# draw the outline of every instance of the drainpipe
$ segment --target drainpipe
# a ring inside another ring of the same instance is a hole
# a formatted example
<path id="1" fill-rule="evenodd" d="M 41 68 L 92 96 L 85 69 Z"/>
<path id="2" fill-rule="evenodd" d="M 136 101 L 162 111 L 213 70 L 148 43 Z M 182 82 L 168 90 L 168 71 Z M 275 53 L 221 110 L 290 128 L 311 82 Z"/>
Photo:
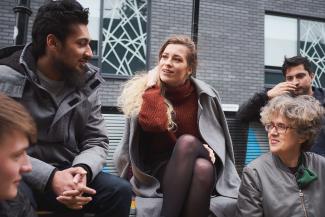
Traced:
<path id="1" fill-rule="evenodd" d="M 30 0 L 18 0 L 18 4 L 17 6 L 13 8 L 13 10 L 16 14 L 16 24 L 14 28 L 14 39 L 15 45 L 22 45 L 26 43 L 27 37 L 28 23 L 29 17 L 32 13 L 32 11 L 30 8 Z"/>
<path id="2" fill-rule="evenodd" d="M 191 35 L 192 39 L 197 46 L 198 36 L 198 28 L 199 16 L 199 12 L 200 0 L 193 0 L 192 17 L 192 24 Z"/>
<path id="3" fill-rule="evenodd" d="M 197 48 L 198 38 L 198 28 L 199 16 L 199 12 L 200 0 L 193 0 L 192 17 L 191 35 L 191 37 Z M 196 72 L 193 72 L 192 76 L 194 77 L 196 76 Z"/>

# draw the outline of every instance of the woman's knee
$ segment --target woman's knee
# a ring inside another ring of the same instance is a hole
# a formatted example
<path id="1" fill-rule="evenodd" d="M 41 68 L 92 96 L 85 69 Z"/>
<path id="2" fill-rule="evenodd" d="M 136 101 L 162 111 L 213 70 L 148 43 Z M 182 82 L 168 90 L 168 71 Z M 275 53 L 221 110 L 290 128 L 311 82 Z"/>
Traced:
<path id="1" fill-rule="evenodd" d="M 175 150 L 179 153 L 187 155 L 190 154 L 196 153 L 199 147 L 200 144 L 201 146 L 201 142 L 195 137 L 191 135 L 187 134 L 180 136 L 177 140 L 175 147 Z"/>
<path id="2" fill-rule="evenodd" d="M 193 171 L 193 178 L 203 186 L 213 186 L 214 182 L 215 173 L 215 169 L 213 165 L 209 160 L 202 158 L 198 158 L 195 163 Z"/>

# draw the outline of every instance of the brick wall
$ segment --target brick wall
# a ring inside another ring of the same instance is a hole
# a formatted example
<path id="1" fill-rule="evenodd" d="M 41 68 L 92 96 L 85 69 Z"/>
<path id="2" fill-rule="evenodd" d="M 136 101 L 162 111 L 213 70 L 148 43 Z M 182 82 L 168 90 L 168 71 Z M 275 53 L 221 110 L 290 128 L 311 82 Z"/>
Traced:
<path id="1" fill-rule="evenodd" d="M 219 91 L 223 103 L 240 104 L 255 92 L 263 89 L 264 81 L 264 19 L 265 11 L 278 12 L 300 16 L 307 16 L 325 19 L 325 1 L 321 0 L 262 0 L 258 1 L 250 0 L 243 0 L 239 1 L 231 0 L 201 0 L 199 19 L 199 34 L 198 43 L 199 63 L 197 73 L 198 78 L 204 80 L 213 86 Z M 151 68 L 156 64 L 158 49 L 165 38 L 173 34 L 183 34 L 190 35 L 191 31 L 192 11 L 192 0 L 151 0 L 151 16 L 149 19 L 151 31 L 148 36 L 150 37 L 148 60 Z M 17 0 L 2 0 L 0 3 L 0 11 L 2 16 L 0 18 L 0 47 L 2 47 L 13 44 L 13 29 L 15 22 L 15 16 L 12 9 L 16 4 Z M 117 97 L 120 90 L 120 85 L 126 80 L 120 79 L 106 79 L 107 82 L 101 90 L 101 97 L 104 106 L 115 106 Z M 45 0 L 31 0 L 31 7 L 33 11 L 33 15 L 30 19 L 30 23 L 29 27 L 31 30 L 31 23 L 38 7 Z"/>
<path id="2" fill-rule="evenodd" d="M 199 66 L 197 76 L 199 78 L 205 80 L 217 89 L 221 95 L 223 103 L 231 103 L 240 104 L 255 92 L 263 89 L 264 83 L 264 19 L 265 11 L 278 12 L 300 16 L 311 16 L 317 18 L 325 18 L 325 1 L 319 0 L 306 0 L 302 1 L 288 0 L 281 1 L 275 0 L 265 0 L 261 1 L 245 0 L 240 1 L 228 0 L 202 0 L 200 7 L 199 34 L 198 48 L 199 56 Z"/>

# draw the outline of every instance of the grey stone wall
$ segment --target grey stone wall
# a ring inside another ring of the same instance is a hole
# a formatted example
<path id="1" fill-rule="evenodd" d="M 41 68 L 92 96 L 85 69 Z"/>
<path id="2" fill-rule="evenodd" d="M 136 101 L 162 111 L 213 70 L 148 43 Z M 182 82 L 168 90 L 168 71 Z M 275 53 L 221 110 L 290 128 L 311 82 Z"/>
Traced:
<path id="1" fill-rule="evenodd" d="M 216 88 L 220 93 L 223 103 L 240 104 L 255 92 L 264 88 L 264 16 L 266 11 L 271 12 L 282 13 L 300 16 L 307 16 L 325 19 L 325 1 L 319 0 L 301 0 L 297 1 L 293 0 L 286 0 L 282 1 L 274 0 L 264 0 L 260 1 L 248 0 L 234 1 L 236 0 L 202 0 L 200 7 L 199 34 L 198 48 L 199 58 L 199 65 L 197 77 L 206 81 Z"/>

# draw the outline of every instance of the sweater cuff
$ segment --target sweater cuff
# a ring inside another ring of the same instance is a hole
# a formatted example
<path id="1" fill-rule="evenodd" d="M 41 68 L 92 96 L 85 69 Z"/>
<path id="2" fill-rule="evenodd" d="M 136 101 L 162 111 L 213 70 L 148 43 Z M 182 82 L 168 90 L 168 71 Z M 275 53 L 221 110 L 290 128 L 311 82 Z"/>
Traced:
<path id="1" fill-rule="evenodd" d="M 58 170 L 59 169 L 55 168 L 50 175 L 48 179 L 48 181 L 45 187 L 45 192 L 53 191 L 52 190 L 52 182 L 55 174 Z"/>
<path id="2" fill-rule="evenodd" d="M 260 99 L 261 97 L 261 101 L 265 102 L 264 103 L 264 106 L 269 100 L 267 93 L 267 90 L 264 91 L 260 93 L 259 94 Z"/>

